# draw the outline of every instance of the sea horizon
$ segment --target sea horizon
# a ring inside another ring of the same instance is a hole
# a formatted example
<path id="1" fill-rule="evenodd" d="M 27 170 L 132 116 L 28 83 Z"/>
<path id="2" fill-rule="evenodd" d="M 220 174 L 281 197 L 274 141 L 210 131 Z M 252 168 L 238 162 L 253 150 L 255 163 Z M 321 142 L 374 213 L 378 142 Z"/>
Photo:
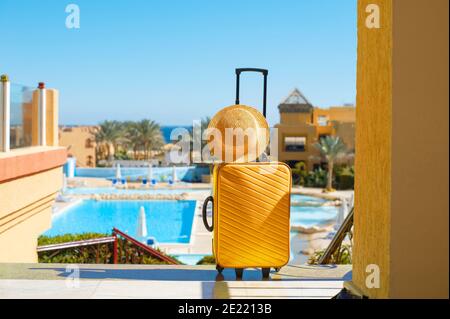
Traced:
<path id="1" fill-rule="evenodd" d="M 160 125 L 160 129 L 163 136 L 165 142 L 168 143 L 171 141 L 170 136 L 172 130 L 176 128 L 185 128 L 190 131 L 192 130 L 192 125 Z M 58 126 L 61 127 L 71 127 L 90 126 L 96 126 L 100 124 L 62 124 Z"/>

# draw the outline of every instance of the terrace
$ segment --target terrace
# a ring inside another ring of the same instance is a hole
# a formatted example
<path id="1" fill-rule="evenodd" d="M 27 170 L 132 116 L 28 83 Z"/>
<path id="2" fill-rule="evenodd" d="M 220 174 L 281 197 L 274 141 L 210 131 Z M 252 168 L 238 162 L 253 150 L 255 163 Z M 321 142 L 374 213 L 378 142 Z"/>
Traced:
<path id="1" fill-rule="evenodd" d="M 39 234 L 50 228 L 51 206 L 58 190 L 62 188 L 62 167 L 66 152 L 48 139 L 55 126 L 56 112 L 47 112 L 51 99 L 41 85 L 36 91 L 35 112 L 30 112 L 33 126 L 31 138 L 22 138 L 26 131 L 15 128 L 11 134 L 9 82 L 6 78 L 2 79 L 0 106 L 1 115 L 0 172 L 0 262 L 9 262 L 0 265 L 0 298 L 21 297 L 102 298 L 125 297 L 185 298 L 282 297 L 330 298 L 344 286 L 355 295 L 377 298 L 448 298 L 448 43 L 448 1 L 422 1 L 360 0 L 358 10 L 358 75 L 356 165 L 354 245 L 352 266 L 287 266 L 278 274 L 272 272 L 270 281 L 261 281 L 260 273 L 250 269 L 243 281 L 235 281 L 234 275 L 226 269 L 222 279 L 211 266 L 86 265 L 37 264 L 36 239 Z M 367 8 L 375 2 L 379 9 L 381 28 L 370 28 L 366 26 Z M 432 113 L 429 106 L 429 96 L 433 97 Z M 412 134 L 420 126 L 422 134 Z M 422 154 L 417 154 L 418 144 Z M 368 278 L 374 279 L 368 286 Z"/>
<path id="2" fill-rule="evenodd" d="M 274 298 L 295 299 L 329 299 L 339 293 L 345 281 L 351 279 L 351 266 L 347 265 L 335 266 L 286 266 L 279 274 L 273 275 L 270 281 L 261 281 L 260 272 L 256 270 L 249 270 L 245 280 L 235 281 L 233 270 L 225 270 L 222 276 L 218 276 L 214 266 L 184 266 L 174 265 L 170 266 L 152 265 L 80 265 L 75 269 L 73 265 L 57 264 L 2 264 L 0 268 L 0 298 L 34 298 L 38 295 L 42 298 L 85 298 L 102 299 L 107 298 L 198 299 L 252 299 L 259 298 L 270 299 Z M 73 281 L 74 270 L 79 274 L 79 280 Z"/>
<path id="3" fill-rule="evenodd" d="M 8 264 L 1 264 L 0 296 L 5 297 L 26 297 L 28 292 L 48 286 L 59 287 L 70 274 L 65 271 L 73 266 L 65 264 L 51 265 L 37 263 L 37 238 L 41 233 L 58 233 L 59 223 L 55 216 L 72 207 L 76 203 L 55 201 L 58 192 L 64 188 L 62 172 L 66 159 L 66 149 L 57 146 L 58 91 L 46 88 L 42 83 L 35 89 L 10 83 L 8 78 L 3 76 L 1 94 L 2 134 L 0 158 L 1 172 L 2 202 L 10 204 L 3 207 L 0 232 L 2 243 L 1 259 Z M 122 297 L 131 297 L 126 290 L 119 289 L 119 285 L 140 285 L 135 280 L 146 280 L 161 288 L 155 297 L 175 296 L 179 297 L 200 296 L 211 298 L 262 297 L 297 297 L 296 292 L 308 289 L 301 293 L 303 298 L 330 298 L 343 288 L 343 279 L 349 278 L 349 266 L 339 267 L 298 267 L 307 260 L 293 255 L 293 265 L 271 276 L 277 283 L 258 283 L 260 274 L 255 270 L 246 271 L 244 282 L 236 282 L 230 270 L 225 270 L 223 279 L 217 278 L 214 266 L 183 266 L 91 265 L 87 268 L 81 265 L 81 287 L 101 282 L 111 286 Z M 194 215 L 191 238 L 187 244 L 161 242 L 158 247 L 167 253 L 179 256 L 180 260 L 193 255 L 203 256 L 211 254 L 211 235 L 203 229 L 199 211 L 200 203 L 210 192 L 210 184 L 199 184 L 183 183 L 169 187 L 163 186 L 152 190 L 111 188 L 111 180 L 116 172 L 105 169 L 79 169 L 77 176 L 69 180 L 69 186 L 63 190 L 64 196 L 71 196 L 87 203 L 89 199 L 104 192 L 103 196 L 131 196 L 142 196 L 150 191 L 156 194 L 187 194 L 187 199 L 194 202 Z M 182 293 L 174 296 L 171 286 L 182 283 L 186 279 L 185 285 L 199 287 L 191 290 L 193 295 Z M 81 223 L 79 217 L 69 225 L 102 225 L 102 223 L 92 223 L 92 218 Z M 124 174 L 132 176 L 142 175 L 143 169 L 123 169 Z M 107 292 L 100 289 L 94 291 L 82 289 L 90 296 L 106 296 Z M 183 178 L 191 178 L 191 170 L 178 170 L 178 175 Z M 74 291 L 59 292 L 59 297 L 71 297 Z M 154 225 L 164 225 L 163 221 L 171 221 L 166 217 Z M 296 279 L 307 278 L 306 282 L 292 282 Z M 158 239 L 170 235 L 160 232 Z M 298 244 L 294 244 L 297 254 L 301 250 Z M 18 193 L 16 189 L 27 189 L 27 192 Z M 315 277 L 324 281 L 310 282 Z M 169 169 L 159 174 L 171 174 Z M 141 296 L 150 297 L 147 290 Z M 46 297 L 58 297 L 50 292 Z M 110 207 L 109 212 L 118 211 Z"/>

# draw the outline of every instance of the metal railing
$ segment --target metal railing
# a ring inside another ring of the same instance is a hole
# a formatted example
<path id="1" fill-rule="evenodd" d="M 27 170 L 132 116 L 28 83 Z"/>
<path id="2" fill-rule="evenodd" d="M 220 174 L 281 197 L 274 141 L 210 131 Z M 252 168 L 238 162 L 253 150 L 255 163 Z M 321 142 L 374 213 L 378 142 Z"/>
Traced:
<path id="1" fill-rule="evenodd" d="M 346 236 L 350 233 L 353 226 L 354 218 L 354 208 L 352 208 L 350 212 L 346 217 L 340 228 L 338 230 L 327 248 L 324 253 L 320 258 L 318 262 L 319 265 L 329 264 L 333 256 L 340 248 Z"/>
<path id="2" fill-rule="evenodd" d="M 114 256 L 114 263 L 123 263 L 119 261 L 125 261 L 124 263 L 128 263 L 129 260 L 133 261 L 133 257 L 139 260 L 143 258 L 143 254 L 147 254 L 154 258 L 158 259 L 169 264 L 179 264 L 178 260 L 175 259 L 155 249 L 143 244 L 137 240 L 130 236 L 115 228 L 113 230 L 113 236 L 117 237 L 117 236 L 121 237 L 126 240 L 121 242 L 128 242 L 136 248 L 138 249 L 131 252 L 133 253 L 129 255 L 129 251 L 127 251 L 126 247 L 119 247 L 119 241 L 115 241 Z"/>
<path id="3" fill-rule="evenodd" d="M 111 264 L 142 264 L 147 256 L 158 260 L 161 262 L 169 264 L 180 264 L 179 261 L 151 247 L 145 245 L 128 235 L 118 229 L 114 228 L 112 232 L 112 236 L 91 239 L 40 246 L 36 250 L 41 256 L 45 254 L 48 260 L 67 250 L 74 250 L 75 253 L 93 256 L 87 259 L 95 261 L 95 263 L 100 263 Z M 111 252 L 112 249 L 112 260 L 108 254 L 101 256 L 101 251 Z M 105 250 L 105 245 L 107 246 Z"/>
<path id="4" fill-rule="evenodd" d="M 37 252 L 39 253 L 43 252 L 56 251 L 68 249 L 73 248 L 77 248 L 94 245 L 104 244 L 108 243 L 112 243 L 117 240 L 115 236 L 112 236 L 108 237 L 103 237 L 85 240 L 70 242 L 61 243 L 41 246 L 37 247 Z"/>

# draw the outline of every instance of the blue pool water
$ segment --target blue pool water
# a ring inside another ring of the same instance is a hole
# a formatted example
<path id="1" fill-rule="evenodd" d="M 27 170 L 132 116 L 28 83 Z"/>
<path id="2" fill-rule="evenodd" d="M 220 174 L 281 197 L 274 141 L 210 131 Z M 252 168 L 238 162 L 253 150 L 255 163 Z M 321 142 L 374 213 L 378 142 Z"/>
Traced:
<path id="1" fill-rule="evenodd" d="M 178 260 L 184 264 L 189 265 L 195 265 L 204 257 L 208 255 L 198 254 L 180 254 L 178 255 L 174 255 Z"/>
<path id="2" fill-rule="evenodd" d="M 305 207 L 297 206 L 291 206 L 291 225 L 307 227 L 318 226 L 322 225 L 335 220 L 337 216 L 338 212 L 337 208 L 333 206 L 327 206 L 313 207 L 303 206 Z"/>
<path id="3" fill-rule="evenodd" d="M 190 192 L 188 193 L 206 191 L 210 189 L 196 189 L 178 188 L 168 189 L 170 188 L 152 189 L 127 189 L 111 187 L 98 187 L 94 188 L 86 187 L 79 187 L 77 188 L 68 188 L 64 190 L 64 195 L 82 195 L 105 194 L 134 194 L 138 195 L 153 194 L 180 194 Z"/>
<path id="4" fill-rule="evenodd" d="M 138 215 L 141 206 L 145 207 L 148 236 L 155 237 L 157 242 L 162 243 L 189 243 L 190 239 L 193 220 L 196 205 L 196 201 L 106 201 L 84 200 L 79 204 L 53 217 L 51 229 L 44 233 L 44 235 L 51 236 L 60 235 L 68 233 L 83 233 L 87 232 L 106 233 L 111 233 L 112 229 L 115 227 L 135 238 L 137 234 Z"/>
<path id="5" fill-rule="evenodd" d="M 116 167 L 102 168 L 83 168 L 78 167 L 72 168 L 75 177 L 100 178 L 113 179 L 116 175 Z M 208 167 L 184 166 L 186 167 L 177 167 L 175 168 L 178 179 L 184 182 L 197 182 L 201 181 L 201 176 L 204 174 L 209 174 L 210 172 Z M 147 177 L 148 173 L 148 168 L 144 167 L 121 167 L 121 175 L 128 180 L 135 181 Z M 154 177 L 157 181 L 161 181 L 161 178 L 167 179 L 172 176 L 173 171 L 173 167 L 154 167 L 152 171 Z M 64 167 L 65 174 L 71 177 L 69 173 L 70 169 L 70 160 Z"/>
<path id="6" fill-rule="evenodd" d="M 291 196 L 291 202 L 294 203 L 304 203 L 306 202 L 314 204 L 321 204 L 326 202 L 328 200 L 326 200 L 322 198 L 304 195 L 296 194 Z"/>

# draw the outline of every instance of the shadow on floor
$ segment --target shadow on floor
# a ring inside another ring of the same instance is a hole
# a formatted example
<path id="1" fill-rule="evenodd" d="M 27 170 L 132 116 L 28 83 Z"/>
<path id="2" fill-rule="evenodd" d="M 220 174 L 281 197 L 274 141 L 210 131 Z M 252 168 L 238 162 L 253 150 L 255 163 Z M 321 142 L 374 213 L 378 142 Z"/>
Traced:
<path id="1" fill-rule="evenodd" d="M 79 268 L 80 279 L 85 279 L 98 280 L 103 279 L 138 280 L 178 281 L 210 281 L 237 280 L 233 269 L 229 269 L 223 270 L 223 275 L 219 275 L 216 270 L 200 269 L 123 269 Z M 30 270 L 35 270 L 40 271 L 51 270 L 57 272 L 57 276 L 60 277 L 65 278 L 73 274 L 73 268 L 67 269 L 63 267 L 48 267 L 50 268 L 41 267 L 39 268 L 30 268 Z M 258 281 L 262 279 L 261 272 L 255 269 L 249 269 L 244 271 L 244 276 L 243 280 L 247 281 Z"/>
<path id="2" fill-rule="evenodd" d="M 123 269 L 97 268 L 79 267 L 79 273 L 80 279 L 95 280 L 146 280 L 169 281 L 214 281 L 218 282 L 225 281 L 241 281 L 236 279 L 235 273 L 233 269 L 225 269 L 221 275 L 214 269 L 147 269 L 131 268 Z M 317 278 L 298 275 L 295 272 L 283 269 L 278 273 L 271 272 L 271 280 L 294 281 L 339 281 L 351 279 L 351 271 L 347 272 L 343 277 L 337 278 L 335 277 L 331 278 L 323 277 Z M 56 276 L 62 278 L 66 278 L 73 275 L 73 268 L 57 267 L 41 267 L 37 268 L 29 268 L 29 270 L 44 271 L 53 271 L 57 273 Z M 260 269 L 245 269 L 242 281 L 260 281 L 263 280 Z M 324 266 L 322 270 L 327 271 L 333 269 L 333 266 Z M 287 268 L 301 268 L 301 266 L 291 266 Z"/>

